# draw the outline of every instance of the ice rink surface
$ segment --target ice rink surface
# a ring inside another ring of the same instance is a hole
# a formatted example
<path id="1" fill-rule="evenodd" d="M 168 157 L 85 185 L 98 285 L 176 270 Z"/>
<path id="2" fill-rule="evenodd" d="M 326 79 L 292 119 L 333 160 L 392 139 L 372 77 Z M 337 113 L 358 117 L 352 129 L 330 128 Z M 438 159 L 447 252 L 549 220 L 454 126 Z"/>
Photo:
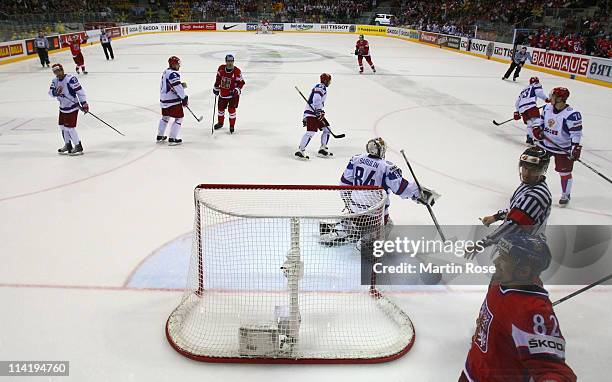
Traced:
<path id="1" fill-rule="evenodd" d="M 88 76 L 80 75 L 92 111 L 124 133 L 124 138 L 89 116 L 80 115 L 78 129 L 86 155 L 66 158 L 55 153 L 63 143 L 57 124 L 57 102 L 46 95 L 53 74 L 33 59 L 0 67 L 0 177 L 0 249 L 0 301 L 1 307 L 0 360 L 70 360 L 70 377 L 47 380 L 114 381 L 292 380 L 297 381 L 456 381 L 465 359 L 485 289 L 403 292 L 393 297 L 411 317 L 416 329 L 416 344 L 404 358 L 388 364 L 359 366 L 259 366 L 200 364 L 180 356 L 165 342 L 164 323 L 182 295 L 170 281 L 185 277 L 193 217 L 193 187 L 200 183 L 336 184 L 350 156 L 362 152 L 369 138 L 381 135 L 390 146 L 386 158 L 404 167 L 398 150 L 405 149 L 421 182 L 443 195 L 434 208 L 441 224 L 478 224 L 477 218 L 503 209 L 519 182 L 517 160 L 524 147 L 523 122 L 495 127 L 490 121 L 511 118 L 516 97 L 532 75 L 539 76 L 546 92 L 559 85 L 570 88 L 569 103 L 582 113 L 584 122 L 583 159 L 607 175 L 612 174 L 612 142 L 610 133 L 612 96 L 610 89 L 524 69 L 517 83 L 500 80 L 507 65 L 400 40 L 368 36 L 377 73 L 358 74 L 353 48 L 357 35 L 215 33 L 149 34 L 114 41 L 115 61 L 106 61 L 99 45 L 84 48 Z M 582 381 L 602 380 L 611 363 L 609 322 L 612 311 L 609 288 L 598 288 L 556 308 L 567 344 L 567 360 Z M 170 55 L 180 56 L 192 110 L 206 118 L 199 124 L 187 113 L 182 128 L 183 146 L 172 147 L 154 144 L 159 116 L 159 79 Z M 319 136 L 309 145 L 310 162 L 301 162 L 292 158 L 303 132 L 301 117 L 304 105 L 294 86 L 306 93 L 323 71 L 333 75 L 325 110 L 335 132 L 348 134 L 346 139 L 329 141 L 333 159 L 316 158 Z M 549 224 L 612 224 L 612 196 L 609 185 L 580 164 L 575 165 L 572 201 L 568 208 L 553 207 Z M 210 136 L 213 101 L 212 88 L 216 69 L 228 52 L 234 54 L 247 82 L 240 100 L 235 135 L 228 135 L 227 127 Z M 392 197 L 391 215 L 396 224 L 430 224 L 426 208 Z M 144 282 L 133 282 L 148 260 L 163 252 L 169 254 Z M 72 73 L 74 68 L 69 51 L 50 56 Z M 558 176 L 549 168 L 549 182 L 555 203 L 561 194 Z M 575 288 L 552 288 L 551 299 L 559 298 Z"/>

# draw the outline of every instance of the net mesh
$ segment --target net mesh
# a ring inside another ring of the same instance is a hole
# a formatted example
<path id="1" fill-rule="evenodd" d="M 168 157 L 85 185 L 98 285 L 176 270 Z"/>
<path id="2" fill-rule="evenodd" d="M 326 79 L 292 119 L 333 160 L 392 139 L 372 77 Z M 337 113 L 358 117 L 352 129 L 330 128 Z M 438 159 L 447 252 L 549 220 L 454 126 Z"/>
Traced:
<path id="1" fill-rule="evenodd" d="M 204 361 L 271 362 L 330 361 L 381 362 L 399 357 L 409 349 L 414 339 L 414 331 L 409 317 L 383 294 L 372 282 L 361 284 L 361 247 L 380 237 L 383 230 L 386 193 L 379 188 L 262 186 L 199 186 L 195 191 L 195 213 L 193 246 L 187 288 L 180 304 L 170 315 L 166 329 L 168 339 L 175 349 L 186 356 Z"/>

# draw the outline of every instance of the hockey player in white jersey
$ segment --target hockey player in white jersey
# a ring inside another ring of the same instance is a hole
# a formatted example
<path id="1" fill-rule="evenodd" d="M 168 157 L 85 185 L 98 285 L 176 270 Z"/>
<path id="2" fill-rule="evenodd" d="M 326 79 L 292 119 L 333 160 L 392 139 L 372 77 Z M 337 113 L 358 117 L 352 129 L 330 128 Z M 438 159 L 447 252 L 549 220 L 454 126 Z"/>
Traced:
<path id="1" fill-rule="evenodd" d="M 546 103 L 551 102 L 544 92 L 538 77 L 531 77 L 528 86 L 522 90 L 517 99 L 515 105 L 514 119 L 518 120 L 522 118 L 528 130 L 526 141 L 527 145 L 534 145 L 533 137 L 531 135 L 531 131 L 533 127 L 541 124 L 540 112 L 537 105 L 537 98 L 543 99 Z"/>
<path id="2" fill-rule="evenodd" d="M 162 73 L 160 88 L 160 104 L 162 111 L 162 117 L 159 122 L 157 137 L 157 142 L 161 143 L 168 139 L 169 145 L 179 145 L 183 142 L 178 136 L 184 115 L 183 111 L 183 107 L 188 105 L 188 96 L 185 94 L 184 85 L 181 81 L 179 71 L 181 63 L 179 57 L 173 56 L 168 59 L 169 67 Z M 170 118 L 174 118 L 174 122 L 171 127 L 169 140 L 165 133 Z"/>
<path id="3" fill-rule="evenodd" d="M 308 103 L 304 109 L 303 118 L 303 124 L 307 130 L 303 136 L 300 143 L 299 148 L 295 155 L 299 159 L 305 160 L 310 158 L 304 153 L 307 146 L 318 130 L 322 130 L 321 141 L 321 145 L 317 156 L 324 157 L 331 157 L 333 154 L 329 151 L 327 146 L 330 137 L 330 133 L 328 128 L 329 124 L 325 117 L 324 107 L 327 95 L 327 89 L 331 83 L 331 75 L 326 73 L 320 74 L 320 83 L 313 86 L 307 101 Z"/>
<path id="4" fill-rule="evenodd" d="M 580 143 L 582 136 L 582 118 L 581 113 L 569 106 L 566 102 L 570 94 L 569 89 L 562 87 L 557 87 L 552 90 L 549 97 L 551 103 L 545 106 L 542 112 L 542 119 L 539 126 L 532 127 L 532 135 L 537 141 L 537 145 L 545 150 L 555 158 L 555 171 L 560 174 L 562 193 L 559 203 L 562 207 L 569 203 L 573 183 L 572 174 L 574 161 L 580 158 L 582 147 Z"/>
<path id="5" fill-rule="evenodd" d="M 366 145 L 366 153 L 353 156 L 350 160 L 340 179 L 340 185 L 349 186 L 381 186 L 387 194 L 393 193 L 404 199 L 411 199 L 418 203 L 433 206 L 438 195 L 430 189 L 424 187 L 420 190 L 415 182 L 411 182 L 403 178 L 401 169 L 391 162 L 385 160 L 386 144 L 382 138 L 378 137 L 368 141 Z M 348 219 L 341 222 L 330 232 L 321 236 L 321 243 L 326 244 L 335 243 L 346 240 L 349 233 L 356 231 L 349 226 L 356 224 Z M 349 195 L 343 195 L 346 206 L 351 212 L 358 212 L 368 208 L 367 202 L 360 199 L 360 191 L 351 191 Z M 384 215 L 384 224 L 390 227 L 392 223 L 389 217 L 390 198 L 387 198 Z"/>
<path id="6" fill-rule="evenodd" d="M 48 94 L 58 100 L 59 104 L 59 124 L 65 144 L 62 148 L 58 149 L 58 153 L 64 155 L 83 155 L 83 150 L 82 144 L 76 130 L 78 113 L 79 109 L 85 113 L 89 113 L 89 105 L 87 104 L 86 95 L 84 90 L 76 77 L 65 73 L 62 65 L 57 63 L 52 66 L 52 71 L 56 77 L 52 80 Z"/>

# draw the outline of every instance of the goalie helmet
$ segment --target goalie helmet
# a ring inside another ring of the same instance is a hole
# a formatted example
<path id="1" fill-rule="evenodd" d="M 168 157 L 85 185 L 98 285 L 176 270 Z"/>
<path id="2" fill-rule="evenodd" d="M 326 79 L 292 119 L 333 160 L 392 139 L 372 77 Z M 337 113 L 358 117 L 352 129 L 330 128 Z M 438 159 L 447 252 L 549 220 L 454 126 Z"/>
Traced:
<path id="1" fill-rule="evenodd" d="M 386 142 L 380 137 L 376 137 L 378 138 L 371 139 L 367 142 L 366 147 L 366 151 L 369 155 L 377 158 L 384 159 L 386 151 Z"/>
<path id="2" fill-rule="evenodd" d="M 532 77 L 531 77 L 529 81 L 530 85 L 535 83 L 539 83 L 539 78 L 536 76 Z"/>
<path id="3" fill-rule="evenodd" d="M 179 58 L 176 56 L 172 56 L 168 59 L 168 63 L 170 67 L 176 66 L 179 65 L 180 67 L 181 62 Z"/>
<path id="4" fill-rule="evenodd" d="M 517 266 L 526 266 L 530 268 L 535 275 L 538 275 L 549 267 L 552 258 L 550 250 L 546 242 L 542 237 L 531 235 L 525 232 L 517 232 L 505 236 L 500 239 L 497 245 L 493 260 L 505 254 L 509 256 Z"/>
<path id="5" fill-rule="evenodd" d="M 569 90 L 567 88 L 563 87 L 556 87 L 551 91 L 550 96 L 555 96 L 560 100 L 565 101 L 569 98 L 570 94 Z"/>

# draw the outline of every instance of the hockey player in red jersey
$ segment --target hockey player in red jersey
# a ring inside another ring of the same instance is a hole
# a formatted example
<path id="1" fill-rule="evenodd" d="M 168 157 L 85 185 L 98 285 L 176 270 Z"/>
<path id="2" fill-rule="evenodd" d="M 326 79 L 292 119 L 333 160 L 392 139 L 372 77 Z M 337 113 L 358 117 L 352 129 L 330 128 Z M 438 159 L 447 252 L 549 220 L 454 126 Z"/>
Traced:
<path id="1" fill-rule="evenodd" d="M 566 344 L 547 292 L 543 287 L 539 276 L 551 263 L 551 253 L 544 239 L 521 232 L 508 235 L 499 241 L 494 256 L 495 272 L 480 310 L 470 348 L 459 382 L 575 382 L 577 377 L 565 361 L 565 352 Z"/>
<path id="2" fill-rule="evenodd" d="M 76 73 L 79 74 L 79 70 L 82 69 L 83 74 L 88 74 L 85 68 L 84 58 L 81 49 L 81 44 L 86 43 L 86 40 L 82 40 L 78 35 L 74 35 L 70 41 L 68 42 L 76 68 Z"/>
<path id="3" fill-rule="evenodd" d="M 363 65 L 362 61 L 364 57 L 374 73 L 376 73 L 375 67 L 371 59 L 369 49 L 369 45 L 368 41 L 364 39 L 364 35 L 360 35 L 355 48 L 355 55 L 357 55 L 359 67 L 360 69 L 359 74 L 363 73 Z"/>
<path id="4" fill-rule="evenodd" d="M 225 108 L 227 107 L 229 114 L 230 133 L 233 134 L 236 120 L 236 110 L 238 106 L 241 92 L 245 84 L 241 71 L 238 67 L 234 66 L 234 55 L 228 54 L 225 58 L 225 64 L 219 66 L 216 77 L 213 90 L 213 94 L 219 97 L 217 114 L 218 118 L 218 123 L 214 125 L 214 129 L 218 129 L 223 128 L 225 116 Z"/>

